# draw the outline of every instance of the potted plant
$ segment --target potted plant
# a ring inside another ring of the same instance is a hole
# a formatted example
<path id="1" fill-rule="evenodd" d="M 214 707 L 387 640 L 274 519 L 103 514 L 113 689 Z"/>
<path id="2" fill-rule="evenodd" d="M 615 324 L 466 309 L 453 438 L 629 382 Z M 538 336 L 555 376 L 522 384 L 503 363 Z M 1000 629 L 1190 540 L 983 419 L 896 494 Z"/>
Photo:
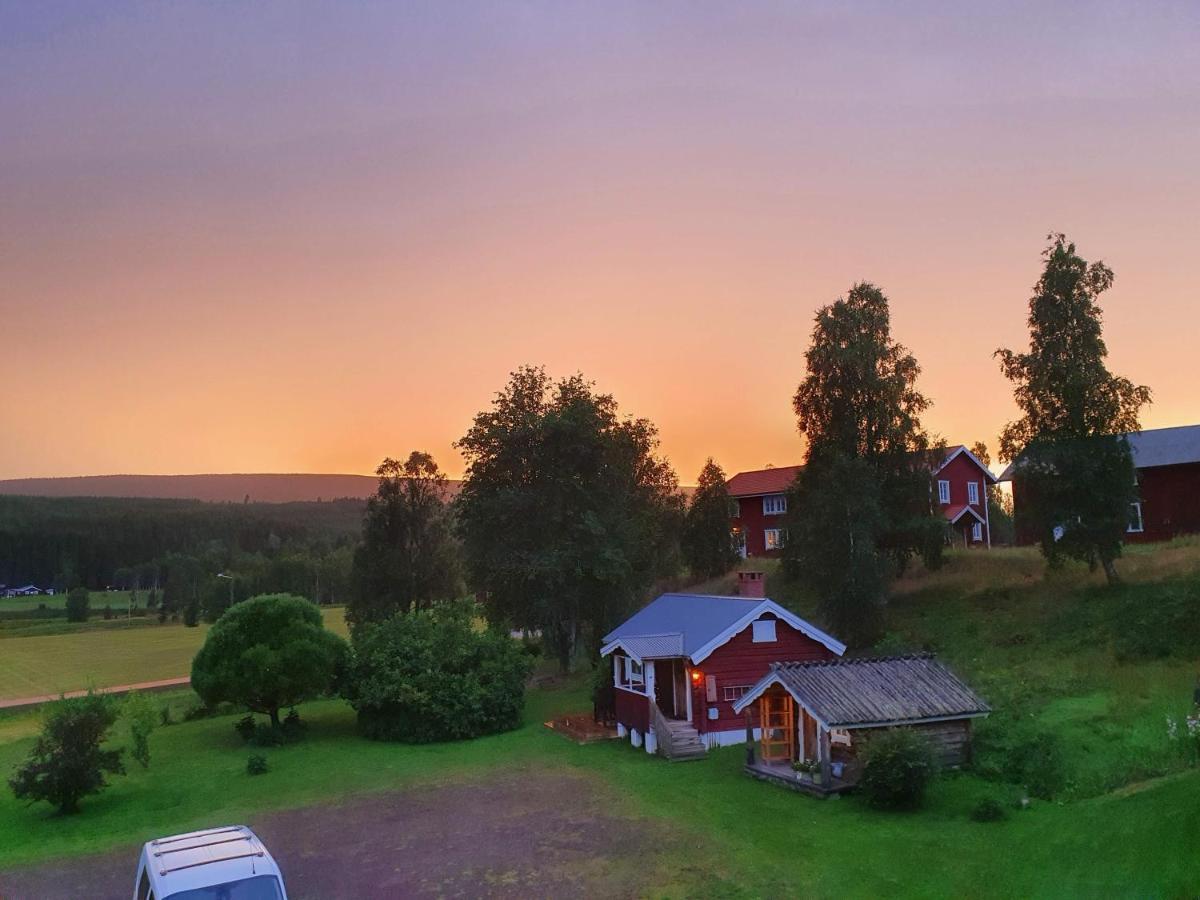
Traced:
<path id="1" fill-rule="evenodd" d="M 815 761 L 812 763 L 811 774 L 813 785 L 820 785 L 823 781 L 823 774 L 821 764 Z"/>
<path id="2" fill-rule="evenodd" d="M 792 768 L 796 773 L 797 780 L 803 780 L 804 775 L 810 772 L 809 764 L 807 760 L 797 760 L 792 763 Z"/>

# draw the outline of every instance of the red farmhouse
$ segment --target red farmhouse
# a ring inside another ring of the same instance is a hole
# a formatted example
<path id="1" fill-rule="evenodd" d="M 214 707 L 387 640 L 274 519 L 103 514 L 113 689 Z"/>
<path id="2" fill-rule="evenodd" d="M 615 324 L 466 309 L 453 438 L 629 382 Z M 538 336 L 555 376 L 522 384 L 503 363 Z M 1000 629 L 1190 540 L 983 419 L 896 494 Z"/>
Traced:
<path id="1" fill-rule="evenodd" d="M 651 753 L 659 751 L 672 758 L 703 755 L 705 748 L 745 742 L 747 736 L 744 718 L 732 706 L 769 672 L 773 661 L 824 660 L 842 656 L 846 645 L 765 597 L 733 597 L 671 593 L 659 597 L 606 636 L 601 655 L 612 658 L 618 732 Z M 762 588 L 762 573 L 742 573 L 743 591 Z"/>
<path id="2" fill-rule="evenodd" d="M 737 513 L 732 524 L 744 557 L 776 556 L 786 540 L 787 492 L 801 469 L 798 465 L 737 473 L 728 481 L 728 491 L 737 504 Z M 955 542 L 968 546 L 990 546 L 991 540 L 987 504 L 987 488 L 998 480 L 964 445 L 949 447 L 934 473 L 934 503 L 942 512 L 953 531 Z"/>
<path id="3" fill-rule="evenodd" d="M 1200 424 L 1147 430 L 1126 436 L 1133 454 L 1139 500 L 1131 504 L 1126 540 L 1130 542 L 1148 542 L 1168 540 L 1180 534 L 1200 533 Z M 1012 480 L 1014 506 L 1019 514 L 1024 486 L 1020 474 L 1020 461 L 1009 466 L 1001 476 L 1001 480 Z M 1035 543 L 1039 537 L 1022 526 L 1018 517 L 1017 542 L 1023 544 Z"/>

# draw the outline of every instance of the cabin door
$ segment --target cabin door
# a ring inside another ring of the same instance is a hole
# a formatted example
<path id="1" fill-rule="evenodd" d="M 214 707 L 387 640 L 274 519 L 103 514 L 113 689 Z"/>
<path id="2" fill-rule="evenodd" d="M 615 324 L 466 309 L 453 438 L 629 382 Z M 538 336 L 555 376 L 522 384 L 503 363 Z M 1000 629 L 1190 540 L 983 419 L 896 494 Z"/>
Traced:
<path id="1" fill-rule="evenodd" d="M 794 715 L 794 704 L 791 696 L 776 685 L 760 697 L 761 759 L 767 761 L 790 762 L 794 757 L 795 722 Z"/>

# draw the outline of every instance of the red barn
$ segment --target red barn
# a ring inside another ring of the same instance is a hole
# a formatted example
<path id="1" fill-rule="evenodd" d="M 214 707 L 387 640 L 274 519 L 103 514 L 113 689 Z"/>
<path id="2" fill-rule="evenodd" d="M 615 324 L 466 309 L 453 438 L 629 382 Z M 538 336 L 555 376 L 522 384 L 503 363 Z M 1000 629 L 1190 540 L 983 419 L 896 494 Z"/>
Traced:
<path id="1" fill-rule="evenodd" d="M 1151 542 L 1168 540 L 1180 534 L 1200 533 L 1200 424 L 1147 430 L 1126 436 L 1133 454 L 1139 499 L 1131 504 L 1126 540 L 1130 542 Z M 1014 509 L 1019 512 L 1025 490 L 1020 474 L 1020 460 L 1008 466 L 1000 479 L 1012 481 Z M 1017 542 L 1031 545 L 1038 540 L 1038 535 L 1023 527 L 1018 517 Z"/>
<path id="2" fill-rule="evenodd" d="M 777 556 L 786 541 L 787 494 L 801 468 L 796 465 L 737 473 L 728 481 L 727 489 L 737 504 L 737 513 L 732 522 L 732 530 L 738 536 L 743 557 Z M 987 488 L 997 482 L 996 476 L 962 444 L 948 448 L 934 472 L 934 504 L 944 515 L 954 534 L 954 542 L 965 546 L 990 547 L 991 541 L 987 503 Z"/>
<path id="3" fill-rule="evenodd" d="M 629 737 L 634 745 L 677 759 L 703 755 L 707 748 L 744 742 L 747 736 L 744 718 L 734 711 L 734 704 L 768 673 L 773 662 L 834 659 L 845 653 L 845 645 L 766 597 L 716 596 L 671 593 L 662 595 L 606 636 L 601 655 L 612 659 L 618 733 Z M 746 585 L 760 589 L 763 584 L 760 573 L 747 573 Z"/>

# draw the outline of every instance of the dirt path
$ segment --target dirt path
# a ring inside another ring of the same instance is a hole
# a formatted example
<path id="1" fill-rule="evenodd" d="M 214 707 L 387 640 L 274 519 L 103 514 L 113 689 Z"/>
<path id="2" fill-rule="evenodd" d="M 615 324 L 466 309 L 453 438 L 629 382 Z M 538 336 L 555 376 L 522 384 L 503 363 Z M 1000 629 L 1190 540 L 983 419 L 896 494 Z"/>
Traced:
<path id="1" fill-rule="evenodd" d="M 505 771 L 483 781 L 358 797 L 342 805 L 310 807 L 261 815 L 249 821 L 282 866 L 291 900 L 428 896 L 453 897 L 630 897 L 648 889 L 647 879 L 680 844 L 664 826 L 612 816 L 602 793 L 588 778 L 566 773 L 532 773 Z M 4 900 L 55 900 L 59 898 L 129 898 L 140 847 L 124 847 L 102 854 L 0 872 L 0 897 Z"/>
<path id="2" fill-rule="evenodd" d="M 120 695 L 135 691 L 150 692 L 190 686 L 190 676 L 182 677 L 95 689 L 95 693 Z M 56 701 L 63 697 L 70 698 L 85 696 L 90 692 L 86 690 L 74 690 L 59 694 L 52 694 L 4 700 L 0 700 L 0 710 L 13 710 L 36 706 Z"/>

